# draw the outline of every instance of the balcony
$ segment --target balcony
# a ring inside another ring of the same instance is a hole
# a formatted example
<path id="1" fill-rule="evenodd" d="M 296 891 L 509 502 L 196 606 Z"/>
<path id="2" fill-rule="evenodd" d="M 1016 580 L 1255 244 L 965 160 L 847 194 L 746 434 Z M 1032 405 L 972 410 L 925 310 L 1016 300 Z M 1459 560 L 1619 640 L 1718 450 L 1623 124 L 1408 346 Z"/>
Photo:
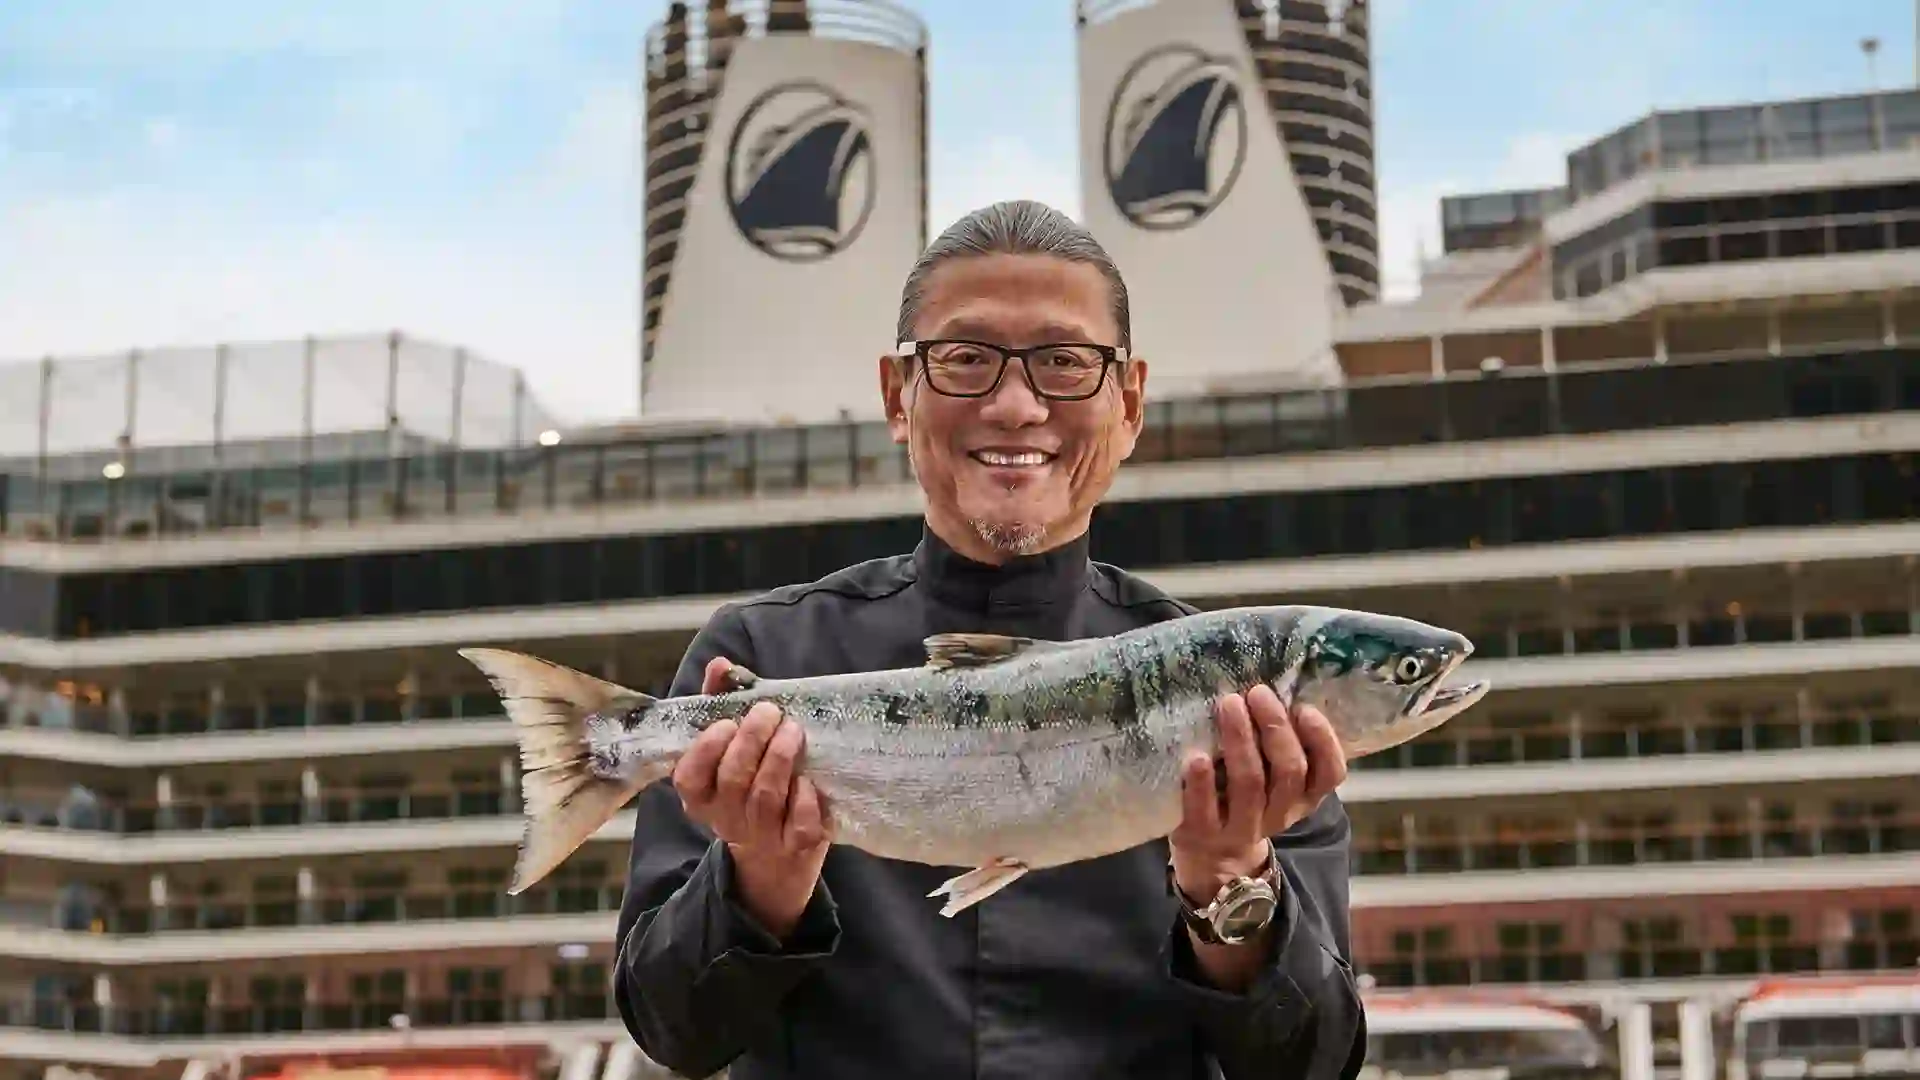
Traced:
<path id="1" fill-rule="evenodd" d="M 1548 727 L 1523 734 L 1508 732 L 1420 740 L 1356 762 L 1339 795 L 1346 804 L 1403 803 L 1420 805 L 1424 811 L 1453 800 L 1597 793 L 1642 793 L 1651 798 L 1678 791 L 1693 793 L 1746 785 L 1800 783 L 1839 785 L 1866 780 L 1920 775 L 1920 714 L 1893 721 L 1911 727 L 1912 739 L 1849 747 L 1811 746 L 1800 749 L 1751 749 L 1738 745 L 1706 746 L 1683 752 L 1663 751 L 1650 740 L 1706 730 L 1681 726 L 1649 730 L 1646 750 L 1615 753 L 1621 739 L 1640 736 L 1639 730 L 1611 730 L 1576 736 L 1569 725 L 1556 732 Z M 1835 730 L 1852 731 L 1854 724 L 1821 721 L 1812 735 L 1831 739 Z M 1576 746 L 1602 751 L 1575 756 Z"/>
<path id="2" fill-rule="evenodd" d="M 1781 789 L 1684 807 L 1648 799 L 1605 813 L 1583 806 L 1579 813 L 1556 812 L 1548 802 L 1521 807 L 1494 801 L 1472 811 L 1392 815 L 1390 807 L 1363 806 L 1355 812 L 1354 870 L 1360 879 L 1424 878 L 1440 881 L 1460 875 L 1615 867 L 1724 867 L 1732 864 L 1782 866 L 1801 860 L 1920 855 L 1920 802 L 1891 796 L 1871 803 L 1849 797 L 1829 799 L 1829 806 L 1802 812 Z"/>
<path id="3" fill-rule="evenodd" d="M 613 1051 L 633 1045 L 610 1002 L 595 1004 L 591 999 L 535 997 L 504 1001 L 432 1000 L 326 1003 L 312 1009 L 260 1007 L 108 1010 L 91 1005 L 29 1000 L 0 1001 L 0 1058 L 138 1069 L 194 1060 L 224 1060 L 231 1056 L 286 1058 L 340 1055 L 573 1046 L 590 1041 L 608 1043 Z M 406 1030 L 397 1030 L 391 1020 L 397 1015 L 408 1018 Z M 498 1015 L 529 1018 L 499 1022 L 486 1019 Z M 640 1075 L 666 1077 L 664 1070 Z"/>
<path id="4" fill-rule="evenodd" d="M 196 722 L 134 735 L 102 714 L 95 714 L 74 727 L 0 727 L 0 756 L 130 769 L 166 769 L 218 763 L 279 762 L 402 752 L 452 751 L 514 746 L 512 726 L 500 717 L 497 706 L 485 716 L 461 721 L 364 721 L 348 726 L 295 726 L 222 731 L 210 729 L 204 715 Z M 121 733 L 105 733 L 116 726 Z"/>
<path id="5" fill-rule="evenodd" d="M 239 1031 L 214 1037 L 147 1037 L 74 1030 L 58 1017 L 87 1010 L 22 1003 L 21 1010 L 48 1013 L 48 1027 L 0 1025 L 0 1060 L 131 1069 L 165 1068 L 176 1073 L 189 1061 L 223 1060 L 234 1055 L 255 1059 L 308 1058 L 482 1050 L 492 1052 L 526 1050 L 545 1053 L 563 1045 L 577 1053 L 583 1044 L 605 1043 L 609 1063 L 605 1073 L 592 1074 L 603 1080 L 630 1080 L 632 1075 L 613 1063 L 614 1056 L 639 1052 L 619 1020 L 456 1026 L 400 1030 L 371 1028 L 340 1031 Z M 672 1080 L 672 1074 L 641 1059 L 638 1067 L 642 1080 Z"/>
<path id="6" fill-rule="evenodd" d="M 524 827 L 516 813 L 495 816 L 353 824 L 316 824 L 215 829 L 185 829 L 141 835 L 125 835 L 60 828 L 0 826 L 0 854 L 18 858 L 37 858 L 98 865 L 131 867 L 303 857 L 320 858 L 432 851 L 511 848 L 518 843 Z M 595 841 L 630 840 L 633 827 L 632 811 L 621 811 L 591 838 Z"/>
<path id="7" fill-rule="evenodd" d="M 149 473 L 138 458 L 119 480 L 103 480 L 100 470 L 114 455 L 59 460 L 57 473 L 40 477 L 29 463 L 12 462 L 0 491 L 0 538 L 150 547 L 144 558 L 166 558 L 164 539 L 213 534 L 287 536 L 300 551 L 366 543 L 338 538 L 376 524 L 527 533 L 529 518 L 545 519 L 544 531 L 559 531 L 570 517 L 604 517 L 630 511 L 636 523 L 717 504 L 764 521 L 775 503 L 800 520 L 816 520 L 822 500 L 878 493 L 897 509 L 912 486 L 905 453 L 878 423 L 642 434 L 584 435 L 559 446 L 394 455 L 389 448 L 328 461 L 291 461 L 260 468 L 173 467 Z M 1560 361 L 1551 369 L 1512 362 L 1500 379 L 1484 379 L 1476 367 L 1485 355 L 1468 335 L 1455 335 L 1469 369 L 1428 381 L 1428 371 L 1356 378 L 1340 390 L 1235 395 L 1151 403 L 1133 463 L 1218 460 L 1397 447 L 1432 451 L 1434 443 L 1455 443 L 1892 413 L 1915 408 L 1912 352 L 1885 345 L 1920 338 L 1903 307 L 1887 333 L 1840 349 L 1810 341 L 1787 357 L 1756 350 L 1694 362 L 1655 363 L 1655 338 L 1583 343 L 1591 331 L 1580 327 L 1534 327 L 1531 341 L 1552 340 Z"/>
<path id="8" fill-rule="evenodd" d="M 1920 522 L 1863 527 L 1760 530 L 1729 536 L 1606 541 L 1425 555 L 1192 566 L 1147 575 L 1158 584 L 1205 607 L 1307 601 L 1386 611 L 1460 629 L 1476 641 L 1476 659 L 1503 690 L 1626 678 L 1682 680 L 1768 669 L 1805 672 L 1905 666 L 1920 635 L 1920 587 L 1908 555 L 1920 547 Z M 171 767 L 197 762 L 378 752 L 410 745 L 453 748 L 505 745 L 497 697 L 449 645 L 397 652 L 403 646 L 508 636 L 511 644 L 583 670 L 613 673 L 636 689 L 661 694 L 691 635 L 714 606 L 712 600 L 692 605 L 667 603 L 522 609 L 510 612 L 145 635 L 123 642 L 85 642 L 50 648 L 133 653 L 150 665 L 131 686 L 124 670 L 66 674 L 30 670 L 0 675 L 0 754 Z M 216 637 L 231 637 L 256 656 L 245 666 L 216 666 Z M 1214 521 L 1219 530 L 1259 529 L 1257 518 Z M 130 736 L 138 744 L 72 738 L 74 732 Z M 322 665 L 313 654 L 338 648 Z"/>
<path id="9" fill-rule="evenodd" d="M 0 896 L 0 958 L 112 967 L 534 947 L 610 941 L 623 893 L 628 844 L 603 832 L 601 839 L 521 897 L 505 895 L 510 847 L 468 856 L 439 849 L 399 864 L 362 849 L 325 853 L 294 845 L 277 855 L 221 866 L 177 863 L 147 877 L 18 862 Z M 1643 803 L 1640 810 L 1556 812 L 1557 799 L 1533 807 L 1496 802 L 1467 813 L 1394 813 L 1391 806 L 1358 805 L 1354 810 L 1352 903 L 1356 911 L 1682 897 L 1920 887 L 1920 803 L 1821 790 L 1824 805 L 1782 789 L 1720 802 L 1702 799 L 1693 811 L 1664 802 Z"/>
<path id="10" fill-rule="evenodd" d="M 399 907 L 393 921 L 297 925 L 234 925 L 215 930 L 181 930 L 123 936 L 0 926 L 0 956 L 10 961 L 117 969 L 132 967 L 392 955 L 540 947 L 548 949 L 581 942 L 613 942 L 620 894 L 613 893 L 609 910 L 587 914 L 444 917 L 448 897 L 387 898 Z M 440 917 L 407 917 L 408 905 Z M 336 905 L 324 914 L 341 914 Z"/>
<path id="11" fill-rule="evenodd" d="M 1440 875 L 1371 876 L 1354 879 L 1350 902 L 1355 911 L 1459 905 L 1554 903 L 1570 901 L 1631 901 L 1651 897 L 1735 896 L 1768 891 L 1848 891 L 1920 886 L 1920 854 L 1767 859 L 1686 864 L 1641 864 L 1629 867 L 1595 865 L 1557 869 L 1551 875 L 1535 872 L 1479 871 Z"/>
<path id="12" fill-rule="evenodd" d="M 1674 1000 L 1720 983 L 1777 975 L 1911 971 L 1920 958 L 1920 891 L 1911 887 L 1870 892 L 1792 892 L 1784 887 L 1772 893 L 1641 898 L 1625 902 L 1608 900 L 1355 912 L 1352 946 L 1358 966 L 1382 987 L 1528 985 L 1562 1000 L 1603 999 L 1622 986 Z"/>

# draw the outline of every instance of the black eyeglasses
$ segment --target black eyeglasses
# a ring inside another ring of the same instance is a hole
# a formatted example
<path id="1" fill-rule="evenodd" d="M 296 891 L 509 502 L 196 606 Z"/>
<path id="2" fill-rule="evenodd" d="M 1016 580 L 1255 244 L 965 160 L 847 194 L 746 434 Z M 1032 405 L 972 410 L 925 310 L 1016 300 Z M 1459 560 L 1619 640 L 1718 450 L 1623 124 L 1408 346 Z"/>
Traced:
<path id="1" fill-rule="evenodd" d="M 1102 389 L 1108 367 L 1124 360 L 1124 351 L 1117 346 L 1072 342 L 1043 344 L 1019 349 L 983 342 L 955 339 L 901 341 L 897 347 L 899 355 L 916 357 L 921 363 L 929 385 L 937 392 L 947 396 L 969 398 L 989 396 L 999 386 L 1010 360 L 1020 359 L 1029 387 L 1040 397 L 1063 402 L 1089 399 Z"/>

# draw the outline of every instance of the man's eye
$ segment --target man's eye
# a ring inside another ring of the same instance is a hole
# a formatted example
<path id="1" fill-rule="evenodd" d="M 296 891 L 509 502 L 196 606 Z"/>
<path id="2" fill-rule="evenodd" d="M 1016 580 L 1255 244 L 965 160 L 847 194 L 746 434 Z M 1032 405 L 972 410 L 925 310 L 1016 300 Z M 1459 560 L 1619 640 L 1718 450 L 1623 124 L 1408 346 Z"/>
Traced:
<path id="1" fill-rule="evenodd" d="M 985 362 L 988 358 L 986 351 L 975 348 L 958 347 L 941 350 L 932 357 L 935 361 L 944 364 L 957 366 Z"/>
<path id="2" fill-rule="evenodd" d="M 1036 356 L 1037 360 L 1054 367 L 1073 369 L 1082 369 L 1098 366 L 1100 359 L 1097 354 L 1091 354 L 1084 350 L 1061 348 L 1047 351 Z"/>

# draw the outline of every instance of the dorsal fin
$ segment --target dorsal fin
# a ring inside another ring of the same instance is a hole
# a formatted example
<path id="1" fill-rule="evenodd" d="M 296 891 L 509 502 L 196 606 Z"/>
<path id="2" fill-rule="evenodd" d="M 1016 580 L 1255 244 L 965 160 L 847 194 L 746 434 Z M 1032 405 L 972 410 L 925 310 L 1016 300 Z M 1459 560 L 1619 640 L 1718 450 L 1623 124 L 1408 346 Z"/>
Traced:
<path id="1" fill-rule="evenodd" d="M 928 654 L 927 667 L 938 669 L 984 666 L 1016 657 L 1033 650 L 1056 647 L 1054 643 L 1031 638 L 982 633 L 942 633 L 927 637 L 923 643 Z"/>

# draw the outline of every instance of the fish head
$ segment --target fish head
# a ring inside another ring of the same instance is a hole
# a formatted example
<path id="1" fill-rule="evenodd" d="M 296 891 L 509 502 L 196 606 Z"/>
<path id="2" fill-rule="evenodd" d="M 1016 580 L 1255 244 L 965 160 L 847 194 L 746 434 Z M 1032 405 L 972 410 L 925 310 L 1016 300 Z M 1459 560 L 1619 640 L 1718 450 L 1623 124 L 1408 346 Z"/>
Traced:
<path id="1" fill-rule="evenodd" d="M 1485 680 L 1446 686 L 1446 681 L 1473 652 L 1473 643 L 1463 634 L 1406 618 L 1372 613 L 1326 609 L 1297 621 L 1283 654 L 1286 660 L 1273 683 L 1283 698 L 1315 706 L 1330 722 L 1350 759 L 1395 746 L 1436 728 L 1478 702 L 1490 688 Z"/>

